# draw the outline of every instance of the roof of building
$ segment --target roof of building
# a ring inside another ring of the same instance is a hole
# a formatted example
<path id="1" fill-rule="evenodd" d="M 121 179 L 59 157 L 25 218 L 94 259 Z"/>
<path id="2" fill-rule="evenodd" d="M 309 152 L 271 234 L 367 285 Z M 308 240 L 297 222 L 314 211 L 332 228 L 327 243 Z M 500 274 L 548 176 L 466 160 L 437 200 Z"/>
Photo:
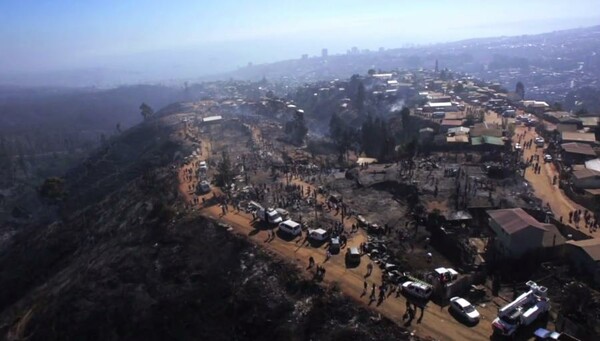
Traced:
<path id="1" fill-rule="evenodd" d="M 566 243 L 579 248 L 585 252 L 592 260 L 596 261 L 600 261 L 600 238 L 594 238 L 592 239 L 583 240 L 577 241 L 570 240 L 566 242 Z"/>
<path id="2" fill-rule="evenodd" d="M 470 129 L 466 127 L 461 126 L 459 127 L 449 128 L 448 131 L 449 134 L 468 134 L 470 130 Z"/>
<path id="3" fill-rule="evenodd" d="M 541 247 L 553 247 L 559 245 L 564 244 L 566 240 L 562 235 L 556 226 L 538 221 L 526 212 L 520 208 L 515 208 L 511 209 L 504 209 L 492 211 L 487 211 L 491 218 L 495 220 L 498 224 L 507 234 L 512 235 L 528 228 L 535 228 L 543 232 L 541 243 Z"/>
<path id="4" fill-rule="evenodd" d="M 561 123 L 563 122 L 556 124 L 556 130 L 561 133 L 564 132 L 576 132 L 578 129 L 577 125 L 569 123 Z"/>
<path id="5" fill-rule="evenodd" d="M 565 131 L 566 132 L 562 132 L 561 136 L 563 141 L 570 141 L 589 142 L 596 142 L 595 134 L 593 133 L 570 132 L 569 132 Z"/>
<path id="6" fill-rule="evenodd" d="M 581 124 L 582 122 L 579 118 L 570 116 L 564 116 L 560 118 L 559 117 L 559 122 L 565 124 Z"/>
<path id="7" fill-rule="evenodd" d="M 571 117 L 571 115 L 569 112 L 563 111 L 549 111 L 544 113 L 545 116 L 552 117 L 558 119 L 560 119 L 564 117 Z"/>
<path id="8" fill-rule="evenodd" d="M 568 153 L 585 155 L 596 156 L 596 154 L 594 150 L 589 144 L 584 144 L 575 142 L 571 142 L 569 143 L 565 143 L 561 144 L 562 149 L 566 152 Z"/>
<path id="9" fill-rule="evenodd" d="M 466 114 L 463 112 L 446 112 L 444 118 L 447 119 L 462 119 L 466 118 Z"/>
<path id="10" fill-rule="evenodd" d="M 421 133 L 433 133 L 434 131 L 434 129 L 430 127 L 426 127 L 421 129 L 418 131 Z"/>
<path id="11" fill-rule="evenodd" d="M 452 107 L 453 105 L 453 103 L 449 102 L 430 102 L 426 104 L 430 107 Z"/>
<path id="12" fill-rule="evenodd" d="M 222 119 L 222 116 L 218 115 L 214 116 L 211 116 L 205 117 L 201 120 L 204 122 L 211 122 L 218 121 Z"/>
<path id="13" fill-rule="evenodd" d="M 456 211 L 454 212 L 445 214 L 444 216 L 446 220 L 451 221 L 455 221 L 468 220 L 473 219 L 472 215 L 469 212 L 465 211 Z"/>
<path id="14" fill-rule="evenodd" d="M 469 136 L 467 135 L 456 135 L 454 136 L 449 136 L 446 138 L 446 142 L 449 143 L 468 143 L 469 141 Z"/>
<path id="15" fill-rule="evenodd" d="M 471 136 L 482 136 L 484 135 L 489 136 L 502 137 L 503 135 L 503 130 L 498 126 L 499 125 L 486 123 L 482 123 L 476 123 L 473 127 L 470 132 Z"/>
<path id="16" fill-rule="evenodd" d="M 463 120 L 452 120 L 444 119 L 443 121 L 442 119 L 441 125 L 446 126 L 460 126 L 463 124 Z"/>
<path id="17" fill-rule="evenodd" d="M 593 196 L 597 196 L 600 195 L 600 189 L 584 189 L 584 191 Z"/>
<path id="18" fill-rule="evenodd" d="M 520 208 L 512 208 L 510 209 L 500 209 L 487 211 L 488 215 L 505 231 L 509 234 L 514 234 L 529 227 L 537 228 L 543 231 L 548 231 L 548 224 L 541 223 L 522 209 Z"/>
<path id="19" fill-rule="evenodd" d="M 600 117 L 579 117 L 579 119 L 582 123 L 584 127 L 595 127 L 598 125 Z"/>
<path id="20" fill-rule="evenodd" d="M 573 171 L 573 175 L 576 179 L 580 180 L 588 178 L 592 178 L 600 176 L 600 172 L 592 169 L 583 169 L 581 170 Z"/>
<path id="21" fill-rule="evenodd" d="M 483 143 L 488 144 L 501 146 L 505 145 L 505 141 L 504 138 L 500 137 L 484 135 L 485 136 L 482 136 Z"/>
<path id="22" fill-rule="evenodd" d="M 598 171 L 600 172 L 600 159 L 596 158 L 597 159 L 590 160 L 585 162 L 585 168 L 593 170 Z"/>
<path id="23" fill-rule="evenodd" d="M 527 107 L 535 107 L 546 108 L 550 106 L 545 102 L 541 101 L 529 100 L 525 100 L 527 101 L 523 101 L 523 105 Z"/>

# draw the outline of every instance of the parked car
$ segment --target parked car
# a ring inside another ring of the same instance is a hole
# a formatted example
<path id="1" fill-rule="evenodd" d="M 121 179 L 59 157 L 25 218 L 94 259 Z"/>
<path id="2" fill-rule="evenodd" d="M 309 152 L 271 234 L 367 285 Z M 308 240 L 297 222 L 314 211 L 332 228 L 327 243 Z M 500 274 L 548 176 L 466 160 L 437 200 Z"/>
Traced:
<path id="1" fill-rule="evenodd" d="M 469 322 L 474 323 L 479 322 L 480 315 L 473 305 L 464 298 L 456 297 L 452 297 L 450 300 L 450 308 L 448 308 L 458 314 L 462 318 L 463 318 Z"/>
<path id="2" fill-rule="evenodd" d="M 427 299 L 431 296 L 432 292 L 432 286 L 426 283 L 422 282 L 408 281 L 402 284 L 402 289 L 404 293 L 418 298 Z"/>
<path id="3" fill-rule="evenodd" d="M 515 143 L 514 148 L 516 150 L 521 150 L 522 148 L 521 144 L 519 143 Z"/>
<path id="4" fill-rule="evenodd" d="M 544 147 L 545 140 L 543 139 L 545 138 L 540 137 L 536 137 L 534 141 L 536 145 L 536 146 L 540 147 Z"/>
<path id="5" fill-rule="evenodd" d="M 329 250 L 332 254 L 336 254 L 339 253 L 340 249 L 340 238 L 338 237 L 332 237 L 329 246 Z"/>
<path id="6" fill-rule="evenodd" d="M 309 236 L 312 240 L 319 241 L 323 241 L 327 240 L 328 236 L 328 232 L 326 230 L 319 228 L 317 229 L 313 229 L 309 230 Z"/>
<path id="7" fill-rule="evenodd" d="M 351 266 L 357 266 L 360 264 L 361 256 L 360 252 L 359 252 L 358 248 L 354 247 L 352 247 L 347 249 L 346 256 L 346 263 Z"/>
<path id="8" fill-rule="evenodd" d="M 204 193 L 202 194 L 209 193 L 211 191 L 210 184 L 206 181 L 201 181 L 201 183 L 199 185 L 199 189 L 200 193 Z"/>
<path id="9" fill-rule="evenodd" d="M 279 231 L 281 231 L 288 234 L 293 236 L 297 236 L 301 235 L 302 231 L 301 226 L 300 224 L 291 220 L 285 220 L 279 224 Z"/>
<path id="10" fill-rule="evenodd" d="M 553 159 L 551 155 L 549 154 L 545 154 L 543 160 L 544 158 L 544 162 L 552 162 Z"/>
<path id="11" fill-rule="evenodd" d="M 200 161 L 198 169 L 200 170 L 198 171 L 206 172 L 208 169 L 206 161 Z"/>

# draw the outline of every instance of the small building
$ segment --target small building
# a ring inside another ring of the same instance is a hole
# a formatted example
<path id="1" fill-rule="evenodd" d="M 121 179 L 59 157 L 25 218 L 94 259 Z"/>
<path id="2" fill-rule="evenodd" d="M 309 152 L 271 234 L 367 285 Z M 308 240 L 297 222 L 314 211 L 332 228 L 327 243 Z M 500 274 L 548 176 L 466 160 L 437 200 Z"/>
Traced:
<path id="1" fill-rule="evenodd" d="M 581 189 L 600 189 L 600 172 L 590 169 L 582 169 L 573 171 L 571 180 L 574 186 Z"/>
<path id="2" fill-rule="evenodd" d="M 522 101 L 523 108 L 524 106 L 525 111 L 530 112 L 536 114 L 542 114 L 550 108 L 550 106 L 545 102 L 532 100 Z"/>
<path id="3" fill-rule="evenodd" d="M 449 128 L 454 128 L 462 126 L 463 122 L 463 120 L 448 120 L 444 119 L 441 123 L 441 128 L 440 126 L 441 132 L 447 132 Z"/>
<path id="4" fill-rule="evenodd" d="M 546 121 L 551 122 L 557 124 L 559 123 L 561 119 L 566 118 L 570 118 L 574 117 L 569 113 L 564 111 L 548 111 L 543 114 L 543 117 Z"/>
<path id="5" fill-rule="evenodd" d="M 215 116 L 209 116 L 202 118 L 202 123 L 205 124 L 214 124 L 219 123 L 223 120 L 222 116 L 218 115 Z"/>
<path id="6" fill-rule="evenodd" d="M 596 158 L 596 153 L 592 147 L 588 144 L 581 143 L 575 142 L 561 144 L 562 154 L 562 161 L 569 165 L 576 164 L 580 164 L 592 159 Z"/>
<path id="7" fill-rule="evenodd" d="M 591 239 L 576 241 L 571 240 L 566 242 L 565 247 L 566 253 L 568 258 L 575 270 L 581 273 L 586 273 L 591 276 L 596 283 L 600 283 L 600 237 Z"/>
<path id="8" fill-rule="evenodd" d="M 585 162 L 585 168 L 593 170 L 600 172 L 600 159 L 596 158 Z"/>
<path id="9" fill-rule="evenodd" d="M 564 244 L 565 240 L 558 230 L 554 225 L 540 222 L 520 208 L 488 210 L 487 212 L 490 218 L 489 225 L 495 235 L 495 245 L 501 254 L 508 258 L 518 258 L 527 252 L 543 248 L 552 247 Z"/>
<path id="10" fill-rule="evenodd" d="M 466 127 L 461 126 L 459 127 L 449 128 L 447 132 L 448 135 L 451 136 L 468 135 L 470 130 L 470 129 Z"/>
<path id="11" fill-rule="evenodd" d="M 561 139 L 563 143 L 574 142 L 584 143 L 592 145 L 596 145 L 596 138 L 594 133 L 571 132 L 566 131 L 561 133 Z"/>

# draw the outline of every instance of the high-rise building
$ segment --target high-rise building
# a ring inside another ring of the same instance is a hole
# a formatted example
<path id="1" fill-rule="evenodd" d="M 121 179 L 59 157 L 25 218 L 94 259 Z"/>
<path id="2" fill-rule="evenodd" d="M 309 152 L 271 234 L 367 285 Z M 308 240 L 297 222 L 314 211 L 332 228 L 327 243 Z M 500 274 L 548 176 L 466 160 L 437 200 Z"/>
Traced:
<path id="1" fill-rule="evenodd" d="M 321 52 L 321 57 L 323 58 L 327 58 L 328 56 L 328 50 L 327 48 L 323 48 Z"/>
<path id="2" fill-rule="evenodd" d="M 302 60 L 307 60 L 308 58 L 308 54 L 302 54 L 301 57 Z"/>
<path id="3" fill-rule="evenodd" d="M 439 72 L 438 60 L 436 58 L 435 63 L 435 71 L 436 73 Z"/>

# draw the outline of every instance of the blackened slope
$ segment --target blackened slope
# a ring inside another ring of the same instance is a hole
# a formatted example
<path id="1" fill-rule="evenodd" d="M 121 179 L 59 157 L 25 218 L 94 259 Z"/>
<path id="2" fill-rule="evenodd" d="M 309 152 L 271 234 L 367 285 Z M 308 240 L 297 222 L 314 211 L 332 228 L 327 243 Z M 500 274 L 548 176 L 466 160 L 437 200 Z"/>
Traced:
<path id="1" fill-rule="evenodd" d="M 67 178 L 72 194 L 64 209 L 64 221 L 50 226 L 38 226 L 22 230 L 0 254 L 0 338 L 14 340 L 26 338 L 33 340 L 204 340 L 319 340 L 344 339 L 371 340 L 402 339 L 403 335 L 398 327 L 386 320 L 377 321 L 370 312 L 358 307 L 336 292 L 328 292 L 298 276 L 299 271 L 286 263 L 275 261 L 255 246 L 184 210 L 178 195 L 176 175 L 171 163 L 179 148 L 162 148 L 167 143 L 175 143 L 165 138 L 170 131 L 158 131 L 161 143 L 147 138 L 143 129 L 158 129 L 159 125 L 149 124 L 115 142 L 108 151 L 92 156 L 95 166 L 81 174 L 76 171 Z M 156 158 L 160 160 L 143 164 L 143 172 L 125 176 L 123 169 L 138 169 L 139 164 Z M 131 158 L 118 157 L 123 150 L 114 145 L 130 147 Z"/>

